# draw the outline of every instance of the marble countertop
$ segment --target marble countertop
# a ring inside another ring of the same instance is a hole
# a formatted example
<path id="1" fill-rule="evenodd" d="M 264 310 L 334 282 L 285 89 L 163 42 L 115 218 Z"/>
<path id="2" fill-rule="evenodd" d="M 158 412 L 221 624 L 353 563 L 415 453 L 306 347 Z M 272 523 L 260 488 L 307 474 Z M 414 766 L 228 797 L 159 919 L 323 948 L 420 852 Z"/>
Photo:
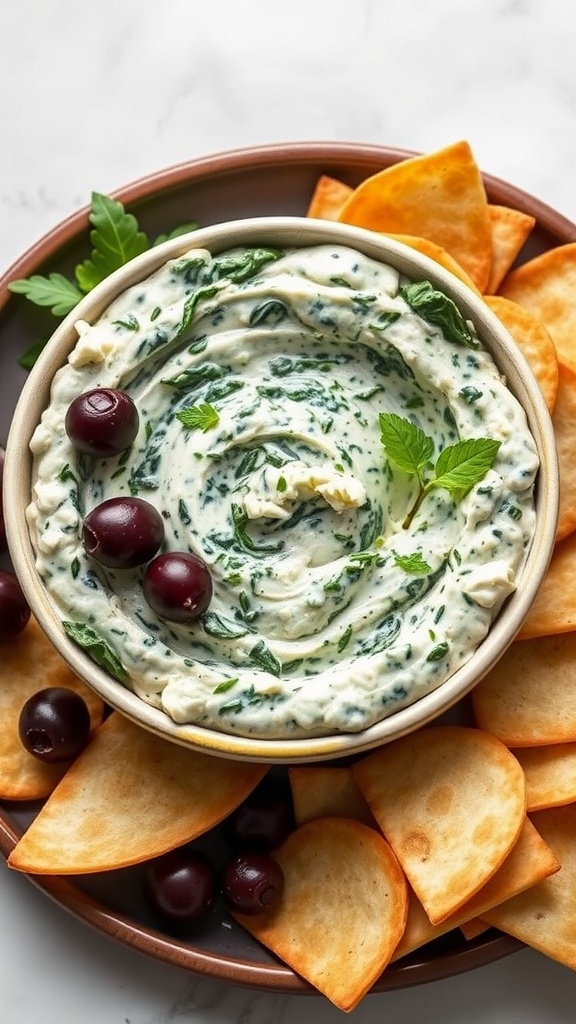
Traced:
<path id="1" fill-rule="evenodd" d="M 91 10 L 71 0 L 3 0 L 0 46 L 0 223 L 0 271 L 63 218 L 87 203 L 92 189 L 108 192 L 158 169 L 215 152 L 264 143 L 294 141 L 356 141 L 427 151 L 467 137 L 482 168 L 531 192 L 576 222 L 576 169 L 574 20 L 572 0 L 486 0 L 464 4 L 459 0 L 293 0 L 286 5 L 265 0 L 221 0 L 214 12 L 193 0 L 100 0 Z M 0 1003 L 2 1020 L 14 1024 L 178 1024 L 185 1021 L 206 1024 L 295 1024 L 303 1013 L 314 1013 L 317 1024 L 327 1024 L 343 1016 L 319 997 L 275 996 L 196 977 L 118 945 L 71 917 L 23 878 L 0 866 Z M 353 1016 L 361 1024 L 384 1018 L 392 1024 L 433 1022 L 479 1024 L 563 1024 L 574 1019 L 576 975 L 529 949 L 476 971 L 429 985 L 367 997 Z"/>

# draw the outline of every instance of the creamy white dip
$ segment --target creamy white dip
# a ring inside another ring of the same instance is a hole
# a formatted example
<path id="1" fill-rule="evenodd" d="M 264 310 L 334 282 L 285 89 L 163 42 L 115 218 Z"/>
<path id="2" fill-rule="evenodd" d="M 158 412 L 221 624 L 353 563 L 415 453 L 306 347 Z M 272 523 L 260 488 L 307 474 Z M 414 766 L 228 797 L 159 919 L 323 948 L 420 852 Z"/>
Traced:
<path id="1" fill-rule="evenodd" d="M 118 298 L 96 324 L 77 323 L 78 343 L 53 382 L 50 402 L 32 439 L 35 481 L 28 516 L 39 570 L 72 635 L 139 696 L 176 720 L 249 736 L 289 738 L 363 729 L 434 690 L 467 661 L 484 637 L 523 564 L 534 530 L 533 486 L 539 462 L 524 413 L 486 351 L 477 346 L 472 324 L 470 345 L 452 339 L 415 312 L 400 293 L 399 273 L 348 248 L 329 245 L 288 251 L 238 250 L 214 258 L 205 250 L 191 250 Z M 141 595 L 142 570 L 105 570 L 85 556 L 81 540 L 82 517 L 105 498 L 134 493 L 156 505 L 166 522 L 165 550 L 193 551 L 209 565 L 215 591 L 208 611 L 192 626 L 173 625 L 155 617 Z M 407 418 L 434 439 L 435 453 L 463 438 L 491 438 L 501 442 L 495 463 L 458 504 L 441 488 L 430 490 L 407 528 L 404 524 L 418 489 L 416 480 L 388 460 L 380 436 L 379 413 Z M 140 414 L 140 432 L 132 447 L 117 458 L 97 460 L 78 455 L 64 431 L 64 416 L 73 397 L 95 387 L 121 388 L 133 397 Z M 186 427 L 176 415 L 190 406 L 211 412 L 204 429 Z"/>

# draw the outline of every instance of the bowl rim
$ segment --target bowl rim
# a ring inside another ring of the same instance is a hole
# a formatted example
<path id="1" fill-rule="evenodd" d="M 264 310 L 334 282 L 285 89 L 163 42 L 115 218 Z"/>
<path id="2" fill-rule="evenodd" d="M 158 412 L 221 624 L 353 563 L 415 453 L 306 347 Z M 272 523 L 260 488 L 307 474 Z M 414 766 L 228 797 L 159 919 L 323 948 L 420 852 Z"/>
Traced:
<path id="1" fill-rule="evenodd" d="M 167 739 L 201 751 L 225 758 L 283 764 L 328 760 L 361 753 L 406 734 L 437 718 L 464 697 L 498 660 L 515 637 L 531 607 L 551 557 L 555 539 L 559 497 L 558 468 L 555 440 L 550 414 L 525 359 L 504 327 L 484 302 L 452 274 L 426 256 L 398 241 L 359 227 L 296 216 L 267 216 L 229 221 L 204 227 L 156 246 L 117 270 L 87 295 L 58 326 L 26 380 L 13 417 L 6 446 L 4 500 L 7 535 L 14 568 L 35 617 L 73 670 L 104 698 L 108 704 L 142 726 Z M 389 262 L 411 278 L 419 273 L 452 297 L 466 317 L 474 321 L 485 347 L 497 350 L 496 360 L 501 369 L 503 362 L 512 391 L 520 395 L 540 457 L 536 531 L 521 576 L 521 583 L 470 660 L 434 691 L 361 732 L 300 739 L 253 739 L 192 725 L 177 725 L 163 712 L 149 705 L 99 667 L 63 632 L 60 617 L 49 598 L 34 565 L 33 548 L 23 512 L 30 499 L 31 462 L 27 445 L 37 421 L 28 413 L 41 396 L 43 409 L 46 405 L 51 378 L 78 339 L 73 325 L 78 319 L 95 320 L 118 294 L 147 276 L 168 260 L 178 257 L 191 248 L 207 248 L 216 253 L 240 244 L 310 245 L 327 243 L 348 245 L 383 262 Z M 22 464 L 21 451 L 27 451 L 26 464 Z"/>

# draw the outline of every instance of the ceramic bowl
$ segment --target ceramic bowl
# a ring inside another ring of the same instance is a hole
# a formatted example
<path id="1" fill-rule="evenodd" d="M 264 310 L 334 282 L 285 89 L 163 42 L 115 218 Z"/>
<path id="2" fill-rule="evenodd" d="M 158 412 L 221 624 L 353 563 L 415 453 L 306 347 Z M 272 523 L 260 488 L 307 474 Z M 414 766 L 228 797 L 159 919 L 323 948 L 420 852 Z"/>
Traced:
<path id="1" fill-rule="evenodd" d="M 20 397 L 9 434 L 4 475 L 7 499 L 5 514 L 12 561 L 34 615 L 74 671 L 112 707 L 148 729 L 172 741 L 222 757 L 282 763 L 293 763 L 340 758 L 368 750 L 399 737 L 439 717 L 468 693 L 500 657 L 513 640 L 529 610 L 547 568 L 554 543 L 559 493 L 555 442 L 549 415 L 536 383 L 517 347 L 487 306 L 458 279 L 426 257 L 396 241 L 350 226 L 293 217 L 263 217 L 217 224 L 159 245 L 121 268 L 88 294 L 57 329 L 31 372 Z M 434 691 L 363 731 L 300 739 L 263 739 L 245 738 L 194 725 L 177 725 L 162 711 L 154 709 L 95 664 L 63 631 L 60 613 L 37 572 L 25 511 L 31 499 L 32 461 L 29 452 L 30 439 L 49 400 L 52 379 L 78 340 L 73 325 L 79 318 L 93 323 L 117 296 L 132 285 L 142 281 L 167 261 L 193 248 L 206 248 L 215 254 L 240 245 L 307 246 L 326 243 L 342 244 L 395 267 L 412 280 L 428 279 L 455 301 L 463 314 L 474 322 L 479 338 L 492 355 L 526 413 L 541 462 L 537 486 L 535 534 L 517 588 L 503 606 L 488 635 L 467 663 Z"/>

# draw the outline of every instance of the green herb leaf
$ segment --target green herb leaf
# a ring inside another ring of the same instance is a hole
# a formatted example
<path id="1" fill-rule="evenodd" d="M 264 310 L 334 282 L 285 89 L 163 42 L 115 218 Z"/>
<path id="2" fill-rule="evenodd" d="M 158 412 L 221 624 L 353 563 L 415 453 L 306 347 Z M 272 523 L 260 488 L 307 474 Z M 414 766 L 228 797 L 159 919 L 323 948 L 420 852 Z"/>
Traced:
<path id="1" fill-rule="evenodd" d="M 66 316 L 78 303 L 84 295 L 77 285 L 60 273 L 54 272 L 47 276 L 39 275 L 33 275 L 28 278 L 14 280 L 7 286 L 12 293 L 24 295 L 28 300 L 39 306 L 49 307 L 54 316 Z"/>
<path id="2" fill-rule="evenodd" d="M 219 415 L 216 409 L 211 405 L 207 403 L 203 403 L 198 406 L 191 406 L 183 409 L 176 414 L 176 418 L 188 429 L 199 429 L 205 432 L 216 427 L 219 422 Z"/>
<path id="3" fill-rule="evenodd" d="M 204 631 L 208 634 L 215 637 L 223 639 L 236 639 L 245 636 L 248 631 L 242 627 L 238 627 L 232 622 L 226 621 L 214 612 L 208 612 L 203 615 L 201 620 Z"/>
<path id="4" fill-rule="evenodd" d="M 442 292 L 434 288 L 429 281 L 420 281 L 400 288 L 400 294 L 415 313 L 431 324 L 440 328 L 448 340 L 472 348 L 477 348 L 478 344 L 472 334 L 465 319 L 453 300 Z"/>
<path id="5" fill-rule="evenodd" d="M 425 660 L 432 662 L 438 661 L 444 659 L 449 652 L 449 644 L 446 642 L 442 642 L 432 649 Z"/>
<path id="6" fill-rule="evenodd" d="M 432 570 L 431 566 L 425 561 L 420 552 L 416 552 L 409 555 L 404 555 L 394 554 L 395 563 L 407 573 L 418 575 L 428 575 Z"/>
<path id="7" fill-rule="evenodd" d="M 168 233 L 158 235 L 152 243 L 154 247 L 165 242 L 197 230 L 199 226 L 197 222 L 190 222 L 178 226 L 174 228 Z"/>
<path id="8" fill-rule="evenodd" d="M 492 466 L 496 458 L 501 442 L 490 438 L 475 438 L 464 440 L 446 448 L 440 453 L 436 465 L 436 478 L 430 482 L 429 487 L 439 487 L 447 489 L 456 503 L 462 500 L 469 492 L 473 486 L 481 480 Z"/>
<path id="9" fill-rule="evenodd" d="M 250 658 L 257 666 L 270 673 L 276 676 L 280 676 L 282 669 L 282 665 L 279 659 L 273 654 L 261 639 L 250 651 Z"/>
<path id="10" fill-rule="evenodd" d="M 381 413 L 378 418 L 381 431 L 381 439 L 386 449 L 390 461 L 406 472 L 413 474 L 419 474 L 428 463 L 433 455 L 434 447 L 433 440 L 412 422 L 393 413 Z"/>
<path id="11" fill-rule="evenodd" d="M 49 339 L 39 339 L 28 348 L 18 360 L 19 365 L 24 369 L 29 370 L 34 366 L 40 354 L 46 345 L 48 340 Z"/>
<path id="12" fill-rule="evenodd" d="M 338 641 L 337 648 L 339 653 L 343 652 L 347 646 L 352 636 L 353 630 L 352 624 L 349 624 L 348 626 L 341 635 Z"/>
<path id="13" fill-rule="evenodd" d="M 131 214 L 127 214 L 122 203 L 97 192 L 92 192 L 90 221 L 94 228 L 89 235 L 93 246 L 91 257 L 76 267 L 75 275 L 78 286 L 84 292 L 88 292 L 113 272 L 133 258 L 145 252 L 150 246 L 149 239 L 139 228 L 136 218 Z"/>
<path id="14" fill-rule="evenodd" d="M 85 623 L 80 622 L 64 621 L 62 624 L 65 632 L 75 643 L 86 651 L 90 658 L 120 682 L 128 681 L 128 674 L 116 654 L 103 637 Z"/>
<path id="15" fill-rule="evenodd" d="M 213 691 L 214 694 L 221 694 L 227 692 L 238 682 L 238 677 L 230 678 L 223 681 L 216 686 Z"/>

